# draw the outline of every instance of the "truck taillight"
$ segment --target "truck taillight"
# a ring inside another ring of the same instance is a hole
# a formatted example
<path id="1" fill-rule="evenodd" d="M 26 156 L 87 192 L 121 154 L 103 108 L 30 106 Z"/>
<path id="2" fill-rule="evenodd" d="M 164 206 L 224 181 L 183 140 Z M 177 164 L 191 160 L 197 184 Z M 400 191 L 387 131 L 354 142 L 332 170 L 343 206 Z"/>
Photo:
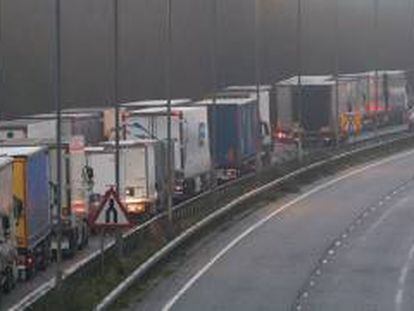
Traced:
<path id="1" fill-rule="evenodd" d="M 146 206 L 144 202 L 140 202 L 138 203 L 133 203 L 127 204 L 127 209 L 128 213 L 137 214 L 141 214 L 145 212 L 146 210 Z"/>
<path id="2" fill-rule="evenodd" d="M 227 177 L 227 178 L 232 179 L 236 179 L 237 177 L 237 170 L 235 169 L 228 169 L 228 171 L 227 169 L 225 173 Z"/>
<path id="3" fill-rule="evenodd" d="M 85 204 L 84 202 L 73 202 L 72 205 L 72 212 L 76 214 L 81 214 L 86 213 L 86 209 Z"/>
<path id="4" fill-rule="evenodd" d="M 278 133 L 277 131 L 277 135 L 276 133 L 278 139 L 282 140 L 283 139 L 287 138 L 287 137 L 286 133 L 285 133 L 281 131 L 279 131 Z"/>

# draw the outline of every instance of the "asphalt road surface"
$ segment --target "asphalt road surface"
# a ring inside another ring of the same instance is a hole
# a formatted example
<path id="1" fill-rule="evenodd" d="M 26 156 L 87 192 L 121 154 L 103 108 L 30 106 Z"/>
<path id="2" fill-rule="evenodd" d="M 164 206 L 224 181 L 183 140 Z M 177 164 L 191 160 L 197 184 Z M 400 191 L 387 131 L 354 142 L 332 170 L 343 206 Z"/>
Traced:
<path id="1" fill-rule="evenodd" d="M 129 305 L 124 309 L 135 310 L 324 310 L 330 311 L 349 310 L 414 310 L 414 150 L 388 158 L 356 167 L 303 188 L 300 193 L 290 195 L 257 211 L 238 216 L 231 222 L 209 234 L 174 258 L 161 269 L 158 277 L 150 283 L 145 291 L 129 292 Z"/>

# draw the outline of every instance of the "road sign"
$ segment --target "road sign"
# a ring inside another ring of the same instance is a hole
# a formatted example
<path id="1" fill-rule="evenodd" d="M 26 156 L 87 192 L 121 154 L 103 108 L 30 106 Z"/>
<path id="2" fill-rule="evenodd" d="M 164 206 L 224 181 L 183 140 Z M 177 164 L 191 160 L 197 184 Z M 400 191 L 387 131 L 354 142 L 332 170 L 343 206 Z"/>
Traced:
<path id="1" fill-rule="evenodd" d="M 120 200 L 118 195 L 114 188 L 110 188 L 106 193 L 98 210 L 92 222 L 95 227 L 117 227 L 130 226 L 131 224 L 128 217 L 128 213 L 126 209 Z"/>

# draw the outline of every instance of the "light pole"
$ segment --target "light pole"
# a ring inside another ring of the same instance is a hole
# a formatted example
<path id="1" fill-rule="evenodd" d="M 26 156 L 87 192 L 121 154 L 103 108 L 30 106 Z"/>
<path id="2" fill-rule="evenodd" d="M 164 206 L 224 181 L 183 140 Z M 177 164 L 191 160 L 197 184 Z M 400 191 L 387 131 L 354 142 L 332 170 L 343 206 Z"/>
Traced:
<path id="1" fill-rule="evenodd" d="M 257 114 L 259 123 L 259 127 L 258 131 L 259 131 L 260 138 L 257 144 L 258 148 L 256 158 L 256 170 L 260 172 L 262 165 L 261 157 L 262 151 L 262 139 L 263 139 L 261 131 L 260 112 L 260 94 L 261 74 L 261 70 L 260 65 L 261 67 L 260 52 L 260 24 L 261 20 L 260 11 L 260 0 L 255 0 L 254 7 L 255 5 L 254 12 L 254 56 L 255 78 L 256 88 L 257 110 Z"/>
<path id="2" fill-rule="evenodd" d="M 167 106 L 167 164 L 167 208 L 168 218 L 171 223 L 173 221 L 172 206 L 173 204 L 172 199 L 173 185 L 174 181 L 173 177 L 172 152 L 173 154 L 172 137 L 171 110 L 172 94 L 172 70 L 173 48 L 172 33 L 173 29 L 172 20 L 172 0 L 167 0 L 167 40 L 166 63 L 166 84 Z"/>
<path id="3" fill-rule="evenodd" d="M 218 69 L 218 24 L 219 20 L 218 13 L 218 0 L 212 0 L 212 25 L 211 29 L 212 33 L 210 58 L 211 67 L 212 87 L 212 125 L 210 128 L 210 139 L 215 139 L 216 134 L 215 121 L 217 118 L 216 112 L 217 114 L 217 94 L 219 86 Z M 215 184 L 216 176 L 216 148 L 214 144 L 211 144 L 210 153 L 211 151 L 212 164 L 212 170 L 211 179 Z"/>
<path id="4" fill-rule="evenodd" d="M 119 12 L 119 5 L 118 0 L 113 0 L 113 35 L 114 39 L 113 46 L 114 64 L 113 73 L 113 104 L 115 111 L 115 168 L 114 166 L 115 174 L 115 185 L 117 194 L 120 195 L 120 131 L 120 109 L 118 99 L 118 72 L 119 68 L 118 63 L 119 59 L 119 26 L 118 22 Z"/>
<path id="5" fill-rule="evenodd" d="M 374 41 L 374 45 L 373 43 L 374 49 L 374 73 L 374 98 L 375 104 L 374 109 L 375 113 L 374 118 L 374 123 L 375 135 L 378 136 L 378 113 L 379 91 L 379 73 L 378 69 L 379 61 L 379 44 L 378 40 L 379 22 L 379 0 L 373 0 L 374 2 L 374 36 L 373 34 Z"/>
<path id="6" fill-rule="evenodd" d="M 297 52 L 297 74 L 298 78 L 297 85 L 297 103 L 298 123 L 299 127 L 298 128 L 298 159 L 301 163 L 303 159 L 302 133 L 302 109 L 303 111 L 302 102 L 302 0 L 297 0 L 297 32 L 296 36 Z"/>
<path id="7" fill-rule="evenodd" d="M 62 192 L 62 148 L 61 125 L 62 121 L 61 88 L 61 5 L 60 0 L 55 0 L 55 31 L 54 35 L 55 47 L 55 63 L 54 78 L 53 76 L 54 84 L 54 96 L 53 98 L 56 111 L 56 142 L 57 146 L 56 159 L 57 177 L 55 193 L 56 199 L 55 203 L 56 207 L 57 224 L 56 225 L 57 233 L 56 276 L 56 283 L 59 288 L 62 280 L 62 271 L 61 262 L 62 258 L 61 254 L 62 226 L 62 220 L 61 216 L 62 204 L 61 196 Z"/>
<path id="8" fill-rule="evenodd" d="M 339 33 L 339 0 L 334 0 L 335 6 L 334 11 L 334 34 L 335 32 L 334 39 L 334 68 L 335 90 L 335 117 L 336 121 L 335 132 L 336 146 L 338 146 L 340 141 L 340 123 L 339 100 L 339 46 L 340 42 Z"/>
<path id="9" fill-rule="evenodd" d="M 0 0 L 0 107 L 5 106 L 5 96 L 4 91 L 5 93 L 5 85 L 4 87 L 5 78 L 4 80 L 5 74 L 4 53 L 3 42 L 3 38 L 2 34 L 3 30 L 2 23 L 2 14 L 3 10 L 2 9 L 3 1 Z M 0 119 L 2 119 L 2 112 L 0 109 Z"/>
<path id="10" fill-rule="evenodd" d="M 409 41 L 412 43 L 410 44 L 412 53 L 413 53 L 414 53 L 413 47 L 414 48 L 413 42 L 414 40 L 414 0 L 411 1 L 410 18 L 409 25 L 410 29 L 409 34 Z M 408 65 L 412 68 L 410 68 L 410 71 L 414 70 L 413 61 L 410 62 L 412 63 Z M 410 54 L 412 55 L 414 54 Z"/>

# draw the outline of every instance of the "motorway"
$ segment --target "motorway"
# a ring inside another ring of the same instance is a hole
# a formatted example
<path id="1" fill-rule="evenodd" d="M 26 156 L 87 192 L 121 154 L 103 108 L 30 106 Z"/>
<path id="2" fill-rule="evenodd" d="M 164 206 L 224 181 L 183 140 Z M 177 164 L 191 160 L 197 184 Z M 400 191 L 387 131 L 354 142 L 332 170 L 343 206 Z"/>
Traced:
<path id="1" fill-rule="evenodd" d="M 300 193 L 291 194 L 276 202 L 237 216 L 183 250 L 160 269 L 158 276 L 148 283 L 146 290 L 132 289 L 121 305 L 125 310 L 332 310 L 412 310 L 414 303 L 414 209 L 414 151 L 355 167 L 302 188 Z"/>

